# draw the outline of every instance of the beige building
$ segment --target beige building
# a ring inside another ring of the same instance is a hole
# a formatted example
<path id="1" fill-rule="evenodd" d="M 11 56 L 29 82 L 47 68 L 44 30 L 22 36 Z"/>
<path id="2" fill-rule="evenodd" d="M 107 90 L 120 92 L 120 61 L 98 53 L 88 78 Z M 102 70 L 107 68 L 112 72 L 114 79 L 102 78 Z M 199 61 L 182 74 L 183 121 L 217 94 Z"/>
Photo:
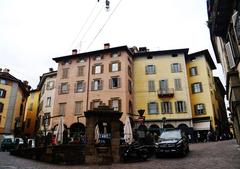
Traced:
<path id="1" fill-rule="evenodd" d="M 16 78 L 9 73 L 9 69 L 3 69 L 5 70 L 0 69 L 0 136 L 4 134 L 14 134 L 18 136 L 22 136 L 23 134 L 24 114 L 27 98 L 29 94 L 29 93 L 30 85 L 29 87 L 27 81 L 22 82 L 22 81 Z"/>
<path id="2" fill-rule="evenodd" d="M 53 127 L 52 124 L 53 110 L 55 93 L 56 89 L 56 83 L 57 71 L 53 71 L 52 67 L 51 69 L 50 67 L 49 72 L 45 73 L 40 77 L 40 81 L 37 87 L 40 92 L 39 100 L 39 104 L 37 118 L 38 116 L 38 122 L 36 128 L 41 131 L 45 133 L 46 132 L 51 131 L 52 127 Z"/>
<path id="3" fill-rule="evenodd" d="M 85 123 L 84 111 L 96 108 L 100 105 L 104 104 L 109 106 L 116 110 L 123 112 L 121 119 L 123 122 L 127 113 L 133 113 L 133 82 L 132 78 L 133 64 L 133 55 L 127 46 L 123 46 L 111 48 L 109 44 L 105 44 L 104 49 L 95 51 L 78 54 L 74 49 L 72 55 L 55 58 L 52 59 L 58 63 L 58 68 L 56 80 L 56 88 L 53 113 L 53 116 L 64 115 L 64 123 L 65 127 L 70 128 L 70 133 L 78 121 L 84 125 Z M 53 126 L 56 126 L 59 122 L 59 118 L 53 118 Z"/>
<path id="4" fill-rule="evenodd" d="M 240 83 L 240 65 L 239 63 L 240 53 L 239 49 L 240 35 L 239 5 L 239 0 L 233 0 L 229 1 L 221 0 L 216 1 L 212 0 L 207 1 L 208 19 L 208 25 L 210 32 L 211 39 L 216 58 L 217 62 L 221 64 L 223 68 L 224 74 L 226 78 L 226 90 L 227 98 L 229 102 L 229 109 L 231 112 L 231 118 L 233 122 L 234 131 L 238 144 L 240 144 Z"/>

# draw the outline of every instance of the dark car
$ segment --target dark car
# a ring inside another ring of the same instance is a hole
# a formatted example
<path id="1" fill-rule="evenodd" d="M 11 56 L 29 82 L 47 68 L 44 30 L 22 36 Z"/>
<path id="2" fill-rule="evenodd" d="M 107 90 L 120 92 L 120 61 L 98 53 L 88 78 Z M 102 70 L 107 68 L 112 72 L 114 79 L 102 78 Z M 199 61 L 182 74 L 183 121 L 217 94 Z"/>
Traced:
<path id="1" fill-rule="evenodd" d="M 175 154 L 183 156 L 186 156 L 189 151 L 189 145 L 188 140 L 184 133 L 179 130 L 167 130 L 169 131 L 164 131 L 160 136 L 159 140 L 156 144 L 155 142 L 155 152 L 157 157 L 159 157 L 163 155 L 164 154 Z"/>
<path id="2" fill-rule="evenodd" d="M 3 139 L 3 140 L 1 144 L 1 149 L 4 153 L 4 151 L 9 151 L 13 149 L 15 149 L 16 145 L 11 138 L 7 138 Z"/>
<path id="3" fill-rule="evenodd" d="M 148 153 L 148 149 L 145 146 L 141 145 L 137 142 L 134 142 L 127 147 L 122 155 L 122 158 L 124 162 L 137 161 L 143 161 L 147 160 L 148 156 L 149 157 Z"/>

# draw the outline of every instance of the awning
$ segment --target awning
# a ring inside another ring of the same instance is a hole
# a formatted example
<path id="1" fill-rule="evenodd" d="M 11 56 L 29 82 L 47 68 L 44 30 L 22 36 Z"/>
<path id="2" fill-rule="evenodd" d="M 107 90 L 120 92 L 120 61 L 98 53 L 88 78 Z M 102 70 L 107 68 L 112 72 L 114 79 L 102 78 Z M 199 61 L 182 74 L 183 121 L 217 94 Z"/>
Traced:
<path id="1" fill-rule="evenodd" d="M 193 129 L 198 131 L 201 130 L 210 130 L 210 121 L 206 121 L 208 122 L 203 122 L 193 123 Z"/>

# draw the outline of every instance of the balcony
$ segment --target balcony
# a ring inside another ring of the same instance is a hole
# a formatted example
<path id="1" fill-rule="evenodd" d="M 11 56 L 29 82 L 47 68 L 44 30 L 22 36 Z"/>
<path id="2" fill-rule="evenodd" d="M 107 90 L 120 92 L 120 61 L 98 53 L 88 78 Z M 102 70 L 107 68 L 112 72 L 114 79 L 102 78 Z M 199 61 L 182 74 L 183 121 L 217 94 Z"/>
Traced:
<path id="1" fill-rule="evenodd" d="M 160 98 L 169 97 L 173 97 L 174 95 L 174 89 L 172 88 L 169 88 L 165 89 L 161 89 L 157 91 L 159 99 Z"/>

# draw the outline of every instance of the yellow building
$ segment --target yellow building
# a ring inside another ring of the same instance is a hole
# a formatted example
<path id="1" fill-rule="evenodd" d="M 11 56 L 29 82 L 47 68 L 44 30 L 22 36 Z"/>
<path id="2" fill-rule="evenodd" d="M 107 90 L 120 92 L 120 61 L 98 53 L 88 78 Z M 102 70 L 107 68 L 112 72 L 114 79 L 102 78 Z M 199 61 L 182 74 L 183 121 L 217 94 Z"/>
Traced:
<path id="1" fill-rule="evenodd" d="M 206 138 L 207 133 L 209 130 L 216 131 L 216 125 L 215 118 L 217 115 L 218 106 L 218 102 L 216 99 L 215 94 L 216 90 L 212 70 L 216 69 L 215 65 L 208 51 L 209 50 L 204 50 L 188 55 L 187 59 L 188 81 L 190 89 L 191 104 L 192 108 L 193 126 L 195 133 L 196 137 Z"/>
<path id="2" fill-rule="evenodd" d="M 24 130 L 24 134 L 28 136 L 32 136 L 33 135 L 35 130 L 36 120 L 38 108 L 39 97 L 40 91 L 38 90 L 31 90 L 30 93 L 30 95 L 27 100 L 25 112 L 24 122 L 25 126 Z"/>
<path id="3" fill-rule="evenodd" d="M 9 73 L 9 69 L 3 69 L 5 70 L 0 69 L 0 135 L 8 134 L 12 134 L 19 135 L 23 134 L 22 127 L 23 129 L 22 123 L 23 125 L 24 112 L 26 101 L 29 94 L 28 90 L 30 88 L 25 80 L 24 83 L 10 74 Z"/>
<path id="4" fill-rule="evenodd" d="M 143 109 L 145 110 L 144 117 L 145 115 L 144 125 L 137 126 L 138 128 L 147 129 L 151 130 L 158 131 L 163 128 L 180 128 L 184 130 L 189 134 L 193 133 L 192 128 L 193 128 L 192 119 L 192 111 L 190 101 L 190 96 L 187 72 L 188 72 L 186 65 L 185 59 L 188 53 L 188 49 L 181 49 L 158 51 L 149 51 L 145 48 L 139 48 L 139 51 L 135 54 L 134 63 L 134 97 L 135 115 L 137 115 L 138 110 Z"/>

